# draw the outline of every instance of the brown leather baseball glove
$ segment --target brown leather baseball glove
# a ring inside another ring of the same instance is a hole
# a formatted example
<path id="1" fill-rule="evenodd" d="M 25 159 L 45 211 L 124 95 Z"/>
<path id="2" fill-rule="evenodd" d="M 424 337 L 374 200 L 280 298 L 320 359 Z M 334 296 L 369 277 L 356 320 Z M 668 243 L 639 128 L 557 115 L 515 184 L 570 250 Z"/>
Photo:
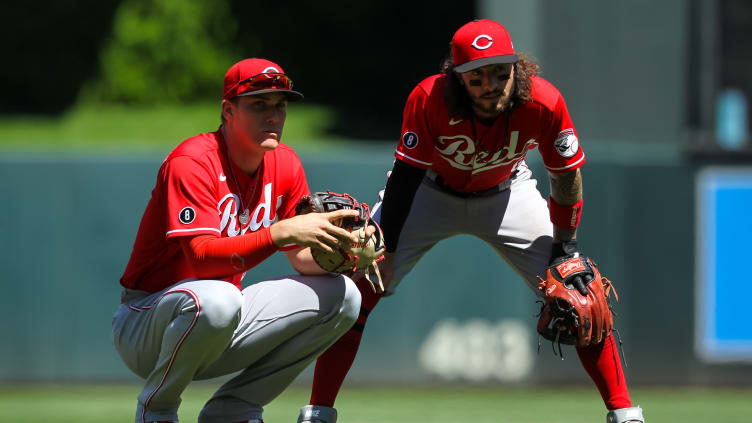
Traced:
<path id="1" fill-rule="evenodd" d="M 567 257 L 553 263 L 547 270 L 546 280 L 539 277 L 540 282 L 538 288 L 543 294 L 543 300 L 537 328 L 538 333 L 546 339 L 559 344 L 559 351 L 561 354 L 561 344 L 577 345 L 581 347 L 599 343 L 608 336 L 613 328 L 613 317 L 608 297 L 613 287 L 610 281 L 601 275 L 594 263 L 588 257 Z M 577 279 L 584 280 L 587 295 L 583 295 L 572 282 Z M 614 295 L 618 302 L 618 296 L 614 289 Z"/>
<path id="2" fill-rule="evenodd" d="M 347 245 L 340 245 L 331 252 L 315 248 L 311 249 L 312 256 L 321 269 L 331 272 L 348 274 L 357 270 L 365 269 L 366 278 L 373 285 L 377 284 L 382 293 L 384 289 L 380 274 L 376 263 L 382 260 L 385 249 L 383 234 L 378 224 L 371 219 L 369 207 L 366 203 L 359 203 L 351 196 L 345 193 L 340 194 L 329 191 L 327 192 L 317 192 L 302 198 L 296 207 L 296 215 L 314 212 L 329 212 L 342 209 L 351 209 L 359 211 L 359 216 L 352 218 L 345 218 L 338 222 L 333 223 L 353 233 L 358 237 L 358 241 Z M 377 276 L 378 281 L 371 281 L 369 277 L 369 266 Z M 373 233 L 368 236 L 368 226 L 373 226 Z"/>

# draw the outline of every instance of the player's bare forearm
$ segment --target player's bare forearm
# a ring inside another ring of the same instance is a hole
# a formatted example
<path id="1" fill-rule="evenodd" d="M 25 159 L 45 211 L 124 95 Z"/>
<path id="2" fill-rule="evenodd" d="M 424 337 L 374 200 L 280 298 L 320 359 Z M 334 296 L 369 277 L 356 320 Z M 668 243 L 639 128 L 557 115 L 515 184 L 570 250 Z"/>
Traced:
<path id="1" fill-rule="evenodd" d="M 573 170 L 575 171 L 564 173 L 549 173 L 551 188 L 551 196 L 556 203 L 562 205 L 574 205 L 582 199 L 582 181 L 580 169 Z M 570 240 L 576 238 L 576 229 L 572 229 L 564 228 L 554 225 L 554 241 L 557 242 Z"/>
<path id="2" fill-rule="evenodd" d="M 328 273 L 328 272 L 322 269 L 318 265 L 313 258 L 311 253 L 311 249 L 306 247 L 307 248 L 299 248 L 285 252 L 292 267 L 300 274 L 310 276 L 317 275 L 322 275 Z"/>
<path id="3" fill-rule="evenodd" d="M 296 216 L 278 221 L 269 227 L 269 231 L 274 244 L 280 247 L 290 244 L 296 244 L 301 246 L 318 248 L 328 251 L 332 251 L 332 246 L 338 245 L 340 240 L 351 242 L 358 242 L 357 236 L 331 223 L 346 217 L 353 217 L 358 216 L 359 212 L 355 210 L 341 209 L 326 213 L 310 213 Z"/>

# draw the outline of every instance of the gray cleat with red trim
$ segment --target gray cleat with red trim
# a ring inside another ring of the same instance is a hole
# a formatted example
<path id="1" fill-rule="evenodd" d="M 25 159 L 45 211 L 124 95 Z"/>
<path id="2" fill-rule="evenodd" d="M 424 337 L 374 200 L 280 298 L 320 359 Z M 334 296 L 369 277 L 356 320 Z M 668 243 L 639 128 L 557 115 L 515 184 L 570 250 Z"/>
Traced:
<path id="1" fill-rule="evenodd" d="M 642 410 L 639 406 L 634 406 L 636 407 L 623 408 L 610 411 L 607 415 L 607 423 L 645 423 Z"/>
<path id="2" fill-rule="evenodd" d="M 315 405 L 308 405 L 302 408 L 297 423 L 336 423 L 337 419 L 337 412 L 335 408 Z"/>

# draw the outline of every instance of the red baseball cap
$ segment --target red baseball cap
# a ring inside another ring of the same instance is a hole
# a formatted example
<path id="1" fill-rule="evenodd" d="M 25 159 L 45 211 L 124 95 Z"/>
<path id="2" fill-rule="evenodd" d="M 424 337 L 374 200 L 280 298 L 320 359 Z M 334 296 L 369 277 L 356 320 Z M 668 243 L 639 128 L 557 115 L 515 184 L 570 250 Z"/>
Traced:
<path id="1" fill-rule="evenodd" d="M 289 101 L 303 100 L 303 94 L 297 91 L 292 90 L 293 83 L 291 79 L 287 76 L 279 65 L 266 59 L 254 58 L 249 58 L 236 63 L 230 67 L 225 76 L 224 81 L 223 94 L 222 98 L 228 100 L 238 96 L 243 96 L 256 95 L 273 92 L 280 92 L 286 94 Z"/>
<path id="2" fill-rule="evenodd" d="M 518 62 L 510 36 L 506 29 L 499 23 L 491 20 L 481 19 L 467 23 L 457 30 L 452 39 L 451 45 L 453 61 L 455 71 L 462 73 L 491 64 L 505 64 Z"/>

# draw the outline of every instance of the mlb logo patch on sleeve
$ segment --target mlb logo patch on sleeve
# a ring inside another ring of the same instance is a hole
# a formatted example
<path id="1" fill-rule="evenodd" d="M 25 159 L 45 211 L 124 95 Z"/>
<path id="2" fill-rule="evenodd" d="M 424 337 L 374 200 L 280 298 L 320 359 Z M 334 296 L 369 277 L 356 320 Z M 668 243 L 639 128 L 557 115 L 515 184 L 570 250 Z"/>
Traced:
<path id="1" fill-rule="evenodd" d="M 184 224 L 189 224 L 195 220 L 196 214 L 193 208 L 191 207 L 184 207 L 179 213 L 179 221 Z"/>
<path id="2" fill-rule="evenodd" d="M 557 137 L 554 143 L 556 149 L 558 153 L 562 156 L 566 158 L 570 158 L 574 156 L 577 152 L 579 148 L 578 137 L 574 134 L 574 130 L 570 128 L 560 132 Z"/>

